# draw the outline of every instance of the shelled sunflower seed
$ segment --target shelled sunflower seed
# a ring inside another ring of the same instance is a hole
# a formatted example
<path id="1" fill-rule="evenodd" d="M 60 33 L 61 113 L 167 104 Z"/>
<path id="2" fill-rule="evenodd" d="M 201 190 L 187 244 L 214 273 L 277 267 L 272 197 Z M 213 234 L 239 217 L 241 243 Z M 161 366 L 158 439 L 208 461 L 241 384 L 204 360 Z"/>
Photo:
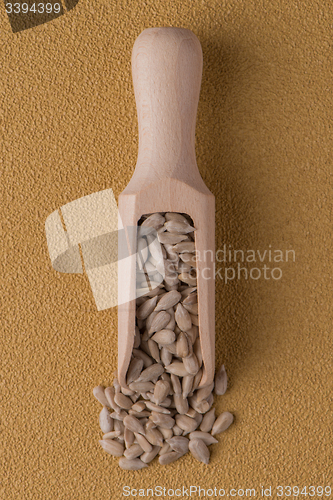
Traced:
<path id="1" fill-rule="evenodd" d="M 227 411 L 215 418 L 213 389 L 216 395 L 225 394 L 227 386 L 227 377 L 224 365 L 216 372 L 215 382 L 199 388 L 203 367 L 199 330 L 196 258 L 193 221 L 187 214 L 173 213 L 155 213 L 142 216 L 138 225 L 137 258 L 137 281 L 136 320 L 133 349 L 126 380 L 127 387 L 121 387 L 116 377 L 111 387 L 96 386 L 93 391 L 94 396 L 103 406 L 100 416 L 100 426 L 104 435 L 100 443 L 104 450 L 114 456 L 120 456 L 119 465 L 124 470 L 138 470 L 145 467 L 158 456 L 160 465 L 172 463 L 190 451 L 194 458 L 205 464 L 209 463 L 209 445 L 217 442 L 214 436 L 226 430 L 233 421 L 233 415 Z"/>

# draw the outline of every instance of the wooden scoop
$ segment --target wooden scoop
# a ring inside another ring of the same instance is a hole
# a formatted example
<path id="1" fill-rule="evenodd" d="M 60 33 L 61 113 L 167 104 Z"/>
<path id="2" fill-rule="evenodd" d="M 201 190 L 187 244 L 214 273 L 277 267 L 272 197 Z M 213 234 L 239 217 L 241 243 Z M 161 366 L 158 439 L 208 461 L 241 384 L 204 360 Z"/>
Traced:
<path id="1" fill-rule="evenodd" d="M 213 382 L 215 367 L 215 283 L 214 279 L 215 257 L 215 199 L 204 183 L 197 166 L 195 152 L 195 126 L 202 71 L 202 50 L 199 40 L 189 29 L 168 28 L 150 28 L 143 31 L 135 41 L 132 54 L 132 71 L 138 118 L 139 136 L 139 148 L 136 168 L 128 185 L 119 197 L 119 213 L 121 220 L 119 228 L 136 226 L 141 215 L 159 212 L 178 212 L 188 214 L 194 222 L 197 259 L 197 274 L 199 329 L 203 359 L 203 375 L 200 386 Z M 127 388 L 126 375 L 132 352 L 135 329 L 135 302 L 136 260 L 134 257 L 128 266 L 120 265 L 118 273 L 118 294 L 121 298 L 118 308 L 118 378 L 121 385 Z M 133 239 L 128 232 L 129 245 L 133 245 Z"/>

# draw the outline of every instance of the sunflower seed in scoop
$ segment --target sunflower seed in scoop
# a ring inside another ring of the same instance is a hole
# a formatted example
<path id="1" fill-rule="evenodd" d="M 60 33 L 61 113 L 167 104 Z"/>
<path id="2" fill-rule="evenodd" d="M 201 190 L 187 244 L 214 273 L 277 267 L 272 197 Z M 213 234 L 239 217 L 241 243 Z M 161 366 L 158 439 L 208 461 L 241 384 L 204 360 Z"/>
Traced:
<path id="1" fill-rule="evenodd" d="M 188 375 L 182 378 L 182 396 L 183 398 L 187 398 L 187 397 L 191 391 L 192 390 L 194 377 L 193 375 Z"/>
<path id="2" fill-rule="evenodd" d="M 158 298 L 157 294 L 156 296 L 151 298 L 147 300 L 137 309 L 136 313 L 136 317 L 141 320 L 146 319 L 153 311 L 156 305 Z"/>
<path id="3" fill-rule="evenodd" d="M 165 327 L 169 322 L 171 318 L 170 314 L 169 314 L 165 311 L 161 311 L 156 313 L 156 315 L 152 321 L 150 328 L 149 328 L 147 333 L 152 334 L 159 331 L 164 329 Z"/>
<path id="4" fill-rule="evenodd" d="M 163 232 L 158 235 L 159 242 L 163 244 L 169 244 L 174 245 L 188 239 L 186 235 L 177 234 L 173 233 Z"/>
<path id="5" fill-rule="evenodd" d="M 198 360 L 195 354 L 193 352 L 191 355 L 186 357 L 187 358 L 183 358 L 183 363 L 185 368 L 188 373 L 192 375 L 196 375 L 200 368 Z"/>
<path id="6" fill-rule="evenodd" d="M 179 280 L 191 286 L 195 286 L 197 284 L 197 280 L 196 277 L 191 276 L 190 273 L 186 272 L 183 272 L 178 275 Z"/>
<path id="7" fill-rule="evenodd" d="M 127 373 L 127 383 L 128 385 L 132 382 L 136 380 L 139 376 L 142 370 L 144 364 L 143 359 L 142 359 L 135 357 L 131 360 Z"/>
<path id="8" fill-rule="evenodd" d="M 103 433 L 105 434 L 110 432 L 113 431 L 114 427 L 113 419 L 111 417 L 107 408 L 105 407 L 104 406 L 99 415 L 99 421 L 100 427 Z"/>
<path id="9" fill-rule="evenodd" d="M 172 451 L 170 452 L 169 452 L 159 456 L 159 461 L 160 465 L 166 465 L 171 463 L 175 461 L 180 458 L 184 454 L 173 451 Z"/>
<path id="10" fill-rule="evenodd" d="M 106 397 L 104 392 L 104 388 L 100 385 L 98 386 L 96 386 L 93 390 L 93 394 L 94 396 L 103 406 L 110 407 L 110 405 Z"/>
<path id="11" fill-rule="evenodd" d="M 179 335 L 178 336 L 176 343 L 176 348 L 177 356 L 183 358 L 189 355 L 189 347 L 187 337 L 185 333 L 181 331 Z"/>
<path id="12" fill-rule="evenodd" d="M 194 315 L 190 314 L 191 320 L 193 325 L 198 326 L 199 326 L 199 320 L 197 315 Z"/>
<path id="13" fill-rule="evenodd" d="M 121 457 L 122 456 L 124 452 L 124 448 L 123 444 L 118 442 L 114 440 L 100 440 L 99 442 L 103 449 L 108 453 L 112 455 L 117 457 Z"/>
<path id="14" fill-rule="evenodd" d="M 210 433 L 198 431 L 194 431 L 189 434 L 189 436 L 190 440 L 197 439 L 202 439 L 207 446 L 212 445 L 210 444 L 218 443 L 218 439 L 217 441 Z"/>
<path id="15" fill-rule="evenodd" d="M 165 217 L 165 220 L 168 221 L 172 220 L 179 221 L 184 223 L 188 223 L 188 222 L 187 218 L 183 215 L 177 212 L 167 212 L 164 217 Z"/>
<path id="16" fill-rule="evenodd" d="M 189 312 L 185 309 L 181 303 L 178 303 L 175 312 L 175 319 L 177 324 L 180 329 L 180 330 L 185 332 L 191 328 L 192 324 L 192 323 Z"/>
<path id="17" fill-rule="evenodd" d="M 183 253 L 185 252 L 190 253 L 195 252 L 195 243 L 190 241 L 184 241 L 182 242 L 181 242 L 172 246 L 172 250 L 177 253 Z"/>
<path id="18" fill-rule="evenodd" d="M 149 216 L 142 222 L 141 226 L 146 227 L 151 227 L 155 229 L 156 230 L 160 227 L 165 223 L 165 217 L 163 216 L 159 213 L 154 213 Z"/>
<path id="19" fill-rule="evenodd" d="M 182 301 L 182 303 L 185 308 L 190 305 L 197 304 L 197 293 L 193 293 L 189 295 Z"/>
<path id="20" fill-rule="evenodd" d="M 192 455 L 199 461 L 203 463 L 208 464 L 209 462 L 210 454 L 208 448 L 202 439 L 191 439 L 189 443 L 189 449 Z"/>
<path id="21" fill-rule="evenodd" d="M 153 381 L 153 380 L 158 378 L 164 371 L 164 367 L 160 363 L 156 363 L 144 369 L 141 373 L 139 377 L 136 381 L 137 382 L 144 382 Z"/>
<path id="22" fill-rule="evenodd" d="M 190 233 L 194 231 L 194 228 L 190 226 L 187 222 L 172 220 L 165 222 L 164 226 L 167 230 L 170 233 L 183 234 Z"/>
<path id="23" fill-rule="evenodd" d="M 151 462 L 158 454 L 161 448 L 160 446 L 154 446 L 152 451 L 148 453 L 146 452 L 141 455 L 140 459 L 142 462 L 147 464 Z"/>
<path id="24" fill-rule="evenodd" d="M 143 468 L 148 466 L 147 464 L 142 462 L 139 458 L 132 459 L 128 459 L 125 457 L 121 457 L 119 460 L 119 467 L 125 470 L 139 470 Z"/>
<path id="25" fill-rule="evenodd" d="M 224 364 L 222 364 L 215 376 L 215 394 L 218 395 L 224 395 L 227 389 L 227 383 L 228 383 L 226 370 L 225 369 Z"/>
<path id="26" fill-rule="evenodd" d="M 185 437 L 177 436 L 175 436 L 170 439 L 169 438 L 166 442 L 171 446 L 172 450 L 183 454 L 187 453 L 189 444 L 189 439 Z"/>
<path id="27" fill-rule="evenodd" d="M 184 365 L 184 363 L 176 361 L 167 366 L 165 368 L 166 371 L 179 377 L 183 377 L 187 375 L 189 375 L 189 373 L 186 369 Z"/>
<path id="28" fill-rule="evenodd" d="M 166 345 L 170 344 L 174 342 L 176 338 L 176 334 L 171 330 L 163 329 L 161 329 L 152 336 L 152 340 L 153 340 L 157 343 L 162 345 Z"/>
<path id="29" fill-rule="evenodd" d="M 211 431 L 212 428 L 216 417 L 215 416 L 215 408 L 213 408 L 207 412 L 204 416 L 200 426 L 200 430 L 207 433 Z"/>
<path id="30" fill-rule="evenodd" d="M 158 380 L 156 384 L 155 383 L 154 394 L 154 399 L 157 405 L 158 405 L 163 402 L 168 395 L 170 390 L 170 384 L 168 381 L 162 380 Z"/>
<path id="31" fill-rule="evenodd" d="M 229 412 L 223 412 L 216 420 L 213 426 L 211 433 L 213 436 L 220 433 L 224 431 L 232 424 L 234 419 L 233 415 Z"/>
<path id="32" fill-rule="evenodd" d="M 181 294 L 177 290 L 173 290 L 169 292 L 168 292 L 161 297 L 156 306 L 154 310 L 158 312 L 162 310 L 166 310 L 172 307 L 177 304 L 180 300 L 181 298 Z"/>
<path id="33" fill-rule="evenodd" d="M 138 457 L 144 453 L 144 451 L 138 443 L 134 444 L 124 451 L 124 456 L 128 459 L 133 459 Z"/>

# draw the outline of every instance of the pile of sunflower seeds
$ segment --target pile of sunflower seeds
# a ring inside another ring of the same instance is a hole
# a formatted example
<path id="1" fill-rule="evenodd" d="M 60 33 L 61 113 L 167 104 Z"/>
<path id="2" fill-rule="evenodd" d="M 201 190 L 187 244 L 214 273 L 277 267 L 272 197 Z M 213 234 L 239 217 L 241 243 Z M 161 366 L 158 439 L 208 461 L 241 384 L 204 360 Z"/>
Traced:
<path id="1" fill-rule="evenodd" d="M 175 461 L 189 451 L 198 461 L 208 464 L 210 455 L 208 445 L 218 442 L 214 436 L 226 430 L 233 421 L 233 415 L 227 411 L 215 418 L 213 390 L 218 395 L 223 395 L 227 388 L 227 375 L 223 364 L 217 372 L 213 383 L 199 388 L 203 365 L 198 325 L 198 309 L 196 279 L 196 261 L 194 235 L 195 229 L 189 216 L 177 213 L 154 213 L 142 217 L 138 224 L 136 322 L 133 353 L 127 373 L 127 388 L 121 387 L 116 377 L 111 387 L 96 386 L 93 391 L 94 396 L 103 406 L 99 419 L 104 438 L 99 441 L 103 449 L 111 455 L 119 457 L 119 466 L 126 470 L 136 470 L 144 468 L 158 455 L 160 464 L 165 465 Z"/>

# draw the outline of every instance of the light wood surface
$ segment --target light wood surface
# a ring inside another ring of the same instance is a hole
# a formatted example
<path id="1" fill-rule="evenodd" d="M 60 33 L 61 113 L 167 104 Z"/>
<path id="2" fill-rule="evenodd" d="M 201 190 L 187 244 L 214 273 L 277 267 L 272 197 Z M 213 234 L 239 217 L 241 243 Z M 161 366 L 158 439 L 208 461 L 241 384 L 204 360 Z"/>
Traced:
<path id="1" fill-rule="evenodd" d="M 195 154 L 195 126 L 202 74 L 202 52 L 200 42 L 190 30 L 178 28 L 150 28 L 142 32 L 135 42 L 132 54 L 132 71 L 139 126 L 139 148 L 136 168 L 128 185 L 119 197 L 120 227 L 135 226 L 143 214 L 168 211 L 186 213 L 192 217 L 196 230 L 195 239 L 197 258 L 199 320 L 199 332 L 202 348 L 204 371 L 201 385 L 211 382 L 214 376 L 215 364 L 215 291 L 214 273 L 215 251 L 215 199 L 202 180 L 197 166 Z M 119 265 L 118 293 L 123 302 L 118 307 L 118 377 L 121 384 L 126 386 L 126 374 L 132 351 L 135 325 L 135 300 L 129 300 L 134 297 L 136 260 L 132 259 L 129 265 Z M 136 242 L 128 241 L 132 245 Z"/>

